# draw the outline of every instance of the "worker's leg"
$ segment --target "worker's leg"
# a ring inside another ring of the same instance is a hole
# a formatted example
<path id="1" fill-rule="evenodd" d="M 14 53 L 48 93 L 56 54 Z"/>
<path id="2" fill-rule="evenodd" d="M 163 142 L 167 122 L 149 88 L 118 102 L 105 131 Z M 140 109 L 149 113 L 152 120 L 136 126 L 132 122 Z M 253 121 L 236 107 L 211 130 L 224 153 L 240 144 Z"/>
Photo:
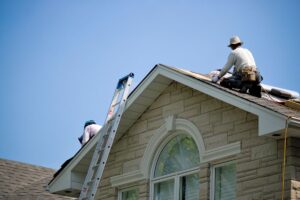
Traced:
<path id="1" fill-rule="evenodd" d="M 241 87 L 241 82 L 242 84 L 240 76 L 236 75 L 234 75 L 228 78 L 224 78 L 220 83 L 221 86 L 231 89 L 234 88 L 240 89 Z"/>
<path id="2" fill-rule="evenodd" d="M 249 94 L 253 96 L 255 96 L 261 98 L 262 96 L 261 92 L 262 88 L 261 88 L 260 84 L 256 84 L 252 85 L 252 86 L 249 90 Z"/>
<path id="3" fill-rule="evenodd" d="M 249 94 L 253 96 L 255 96 L 261 98 L 262 94 L 261 95 L 262 88 L 260 84 L 260 83 L 263 79 L 263 78 L 260 74 L 259 70 L 257 68 L 256 75 L 256 81 L 254 82 L 249 90 Z"/>

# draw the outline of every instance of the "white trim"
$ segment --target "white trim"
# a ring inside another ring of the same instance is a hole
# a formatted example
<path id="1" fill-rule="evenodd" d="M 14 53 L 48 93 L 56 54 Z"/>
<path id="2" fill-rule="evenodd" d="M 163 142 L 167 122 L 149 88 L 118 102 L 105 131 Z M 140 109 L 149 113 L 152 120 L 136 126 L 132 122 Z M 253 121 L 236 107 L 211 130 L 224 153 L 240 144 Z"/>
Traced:
<path id="1" fill-rule="evenodd" d="M 154 83 L 156 78 L 165 78 L 162 85 L 168 86 L 168 82 L 175 81 L 220 100 L 258 116 L 258 136 L 268 135 L 283 130 L 285 127 L 285 121 L 287 117 L 270 109 L 232 94 L 192 77 L 184 71 L 176 70 L 160 64 L 157 64 L 132 93 L 128 98 L 124 112 L 129 112 L 128 109 L 134 110 L 135 102 L 142 93 L 146 91 L 149 86 Z M 95 144 L 97 139 L 99 138 L 99 133 L 93 140 L 87 144 L 75 158 L 67 165 L 63 171 L 58 174 L 49 185 L 50 190 L 52 191 L 56 188 L 62 188 L 72 183 L 65 183 L 71 180 L 58 180 L 61 179 L 65 179 L 67 173 L 71 173 L 72 170 Z M 147 166 L 144 166 L 151 164 L 152 154 L 145 154 L 151 157 L 148 159 L 143 159 L 146 163 L 141 162 L 141 173 L 147 177 L 149 176 L 149 170 Z M 131 123 L 126 124 L 124 121 L 123 129 L 118 131 L 119 134 L 123 133 L 130 127 Z M 299 126 L 300 120 L 294 118 L 290 120 L 293 125 Z M 151 143 L 152 146 L 147 146 L 147 150 L 146 153 L 151 153 L 156 145 Z M 194 139 L 197 143 L 198 147 L 202 147 L 204 149 L 204 145 L 200 144 L 204 141 Z M 173 128 L 168 125 L 168 127 L 161 127 L 161 129 L 170 130 Z M 159 88 L 159 91 L 163 90 L 165 88 Z M 125 119 L 121 119 L 120 123 Z M 199 155 L 201 156 L 205 150 Z M 61 185 L 62 181 L 65 185 Z M 134 121 L 137 119 L 131 119 Z M 150 101 L 149 105 L 151 105 Z"/>
<path id="2" fill-rule="evenodd" d="M 239 141 L 234 143 L 229 144 L 219 147 L 209 150 L 205 151 L 203 157 L 201 161 L 203 161 L 200 163 L 204 163 L 208 162 L 222 158 L 229 156 L 235 155 L 240 153 L 241 151 L 241 142 Z"/>
<path id="3" fill-rule="evenodd" d="M 104 129 L 99 129 L 101 130 L 85 145 L 84 145 L 80 151 L 70 162 L 53 180 L 48 186 L 49 189 L 51 193 L 53 193 L 61 191 L 67 189 L 72 189 L 71 176 L 73 168 L 81 161 L 84 157 L 96 144 L 96 143 L 99 139 L 99 137 L 103 135 L 104 131 L 100 131 L 103 130 Z M 66 175 L 69 178 L 67 179 L 66 180 Z"/>
<path id="4" fill-rule="evenodd" d="M 133 105 L 135 101 L 150 84 L 154 81 L 156 77 L 161 76 L 165 77 L 166 79 L 173 80 L 213 97 L 234 106 L 258 116 L 259 123 L 258 124 L 258 135 L 261 136 L 266 135 L 270 135 L 275 132 L 282 131 L 285 127 L 285 120 L 288 118 L 282 114 L 262 106 L 255 103 L 232 94 L 199 80 L 195 77 L 194 79 L 191 75 L 184 71 L 179 69 L 173 69 L 170 67 L 161 64 L 157 64 L 153 69 L 145 78 L 131 95 L 127 102 L 126 109 Z M 191 72 L 189 72 L 193 75 L 198 75 Z M 272 126 L 268 125 L 272 123 Z"/>
<path id="5" fill-rule="evenodd" d="M 179 199 L 180 191 L 175 189 L 180 189 L 180 178 L 183 176 L 192 174 L 196 173 L 200 171 L 200 167 L 196 167 L 182 171 L 169 174 L 165 176 L 154 178 L 154 173 L 156 164 L 160 154 L 165 146 L 170 140 L 178 135 L 182 134 L 191 136 L 196 143 L 199 155 L 200 162 L 201 164 L 201 155 L 205 150 L 204 142 L 202 136 L 199 131 L 197 127 L 191 122 L 185 119 L 177 119 L 173 116 L 166 118 L 164 123 L 158 130 L 154 136 L 153 136 L 148 144 L 141 163 L 141 171 L 143 172 L 144 176 L 151 179 L 150 183 L 149 196 L 149 200 L 154 200 L 154 187 L 155 183 L 157 183 L 169 180 L 174 180 L 174 199 Z"/>
<path id="6" fill-rule="evenodd" d="M 173 173 L 158 177 L 152 177 L 151 181 L 156 182 L 161 182 L 161 180 L 166 180 L 171 179 L 169 178 L 179 175 L 177 176 L 182 176 L 189 175 L 195 173 L 195 172 L 200 170 L 200 166 L 196 167 L 194 167 L 186 170 L 174 172 Z"/>
<path id="7" fill-rule="evenodd" d="M 183 74 L 175 71 L 169 68 L 159 65 L 158 69 L 158 73 L 168 78 L 176 81 L 213 97 L 232 105 L 256 115 L 259 117 L 259 134 L 260 136 L 264 135 L 281 130 L 285 127 L 285 121 L 287 117 L 281 114 L 249 101 L 237 96 L 231 94 L 227 92 L 205 83 Z M 269 126 L 271 120 L 273 126 Z"/>
<path id="8" fill-rule="evenodd" d="M 138 86 L 130 95 L 126 103 L 126 105 L 125 110 L 131 106 L 135 101 L 149 85 L 153 82 L 156 77 L 160 75 L 160 70 L 158 70 L 160 65 L 156 65 L 158 66 L 154 67 L 153 71 L 150 72 Z"/>
<path id="9" fill-rule="evenodd" d="M 241 143 L 237 142 L 206 151 L 205 148 L 203 139 L 199 130 L 193 123 L 185 119 L 175 118 L 176 116 L 166 117 L 165 122 L 157 131 L 151 138 L 147 146 L 142 159 L 140 163 L 140 169 L 135 171 L 130 172 L 120 175 L 109 178 L 113 187 L 116 187 L 127 184 L 137 181 L 149 179 L 154 173 L 153 169 L 155 165 L 153 161 L 157 160 L 159 154 L 166 143 L 172 138 L 179 134 L 186 134 L 191 136 L 195 142 L 199 151 L 200 163 L 205 163 L 222 158 L 229 156 L 235 155 L 241 152 Z M 172 127 L 172 131 L 168 131 L 167 126 Z M 173 123 L 173 125 L 166 125 L 169 123 Z"/>
<path id="10" fill-rule="evenodd" d="M 142 173 L 138 170 L 130 172 L 117 176 L 114 176 L 110 178 L 110 182 L 113 188 L 114 187 L 119 187 L 119 186 L 128 184 L 132 182 L 143 180 L 145 179 L 145 178 Z"/>
<path id="11" fill-rule="evenodd" d="M 176 117 L 175 119 L 174 115 L 172 115 L 165 118 L 166 127 L 166 130 L 169 132 L 175 130 L 175 121 Z"/>
<path id="12" fill-rule="evenodd" d="M 166 123 L 164 123 L 151 138 L 147 146 L 145 151 L 141 162 L 140 169 L 144 176 L 147 180 L 150 176 L 151 171 L 152 161 L 155 160 L 154 155 L 157 155 L 157 152 L 161 145 L 170 134 L 170 132 L 168 132 L 166 127 Z M 184 133 L 189 135 L 192 136 L 198 148 L 200 160 L 200 163 L 202 159 L 202 155 L 205 151 L 205 148 L 203 139 L 197 127 L 191 122 L 185 119 L 175 119 L 174 122 L 175 126 L 175 130 L 183 131 Z"/>
<path id="13" fill-rule="evenodd" d="M 154 200 L 153 197 L 154 199 L 153 193 L 154 195 L 154 185 L 158 183 L 164 182 L 170 180 L 174 180 L 174 199 L 179 199 L 180 194 L 180 190 L 176 190 L 176 189 L 180 189 L 180 178 L 191 175 L 196 174 L 199 176 L 200 167 L 196 167 L 198 168 L 193 168 L 188 170 L 182 171 L 175 173 L 171 173 L 173 174 L 163 177 L 163 178 L 161 177 L 154 179 L 153 178 L 150 184 L 150 188 L 149 198 L 150 200 Z M 200 183 L 199 184 L 200 186 Z"/>
<path id="14" fill-rule="evenodd" d="M 49 184 L 47 188 L 48 189 L 50 193 L 58 192 L 63 190 L 70 189 L 71 187 L 71 173 L 72 172 L 68 171 L 67 172 L 63 174 L 59 177 L 62 177 L 56 181 L 55 184 L 51 183 L 51 188 Z"/>

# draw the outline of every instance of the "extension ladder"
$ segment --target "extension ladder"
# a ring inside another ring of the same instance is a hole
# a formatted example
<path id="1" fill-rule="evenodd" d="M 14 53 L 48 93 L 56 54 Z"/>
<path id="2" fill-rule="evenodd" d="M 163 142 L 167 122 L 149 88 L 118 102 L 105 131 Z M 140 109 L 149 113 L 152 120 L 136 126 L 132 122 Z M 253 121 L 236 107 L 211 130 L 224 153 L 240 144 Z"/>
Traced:
<path id="1" fill-rule="evenodd" d="M 79 200 L 94 200 L 96 192 L 98 187 L 110 152 L 116 133 L 120 120 L 124 110 L 127 98 L 129 94 L 129 91 L 134 75 L 135 74 L 131 73 L 124 77 L 119 80 L 106 118 L 104 126 L 100 131 L 99 141 L 97 141 L 96 147 L 94 151 L 92 159 L 89 166 L 88 172 L 81 190 Z"/>

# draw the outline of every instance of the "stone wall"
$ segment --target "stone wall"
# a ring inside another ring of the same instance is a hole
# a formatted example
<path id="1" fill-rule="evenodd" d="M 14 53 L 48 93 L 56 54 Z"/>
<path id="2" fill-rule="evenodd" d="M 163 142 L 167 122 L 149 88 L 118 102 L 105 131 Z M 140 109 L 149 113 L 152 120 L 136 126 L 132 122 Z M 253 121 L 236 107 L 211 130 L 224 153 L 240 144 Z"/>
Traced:
<path id="1" fill-rule="evenodd" d="M 287 168 L 286 172 L 287 176 L 285 180 L 287 180 L 286 183 L 291 189 L 291 199 L 294 200 L 299 200 L 300 198 L 300 139 L 298 138 L 289 138 L 287 142 Z"/>
<path id="2" fill-rule="evenodd" d="M 201 185 L 200 189 L 201 199 L 209 199 L 210 177 L 210 167 L 214 165 L 229 161 L 235 162 L 237 171 L 237 199 L 242 200 L 280 199 L 281 195 L 281 183 L 282 141 L 278 141 L 272 138 L 262 137 L 258 137 L 258 121 L 256 116 L 247 112 L 180 84 L 173 82 L 156 100 L 126 133 L 113 146 L 101 183 L 100 191 L 97 195 L 97 199 L 113 200 L 117 199 L 118 190 L 134 187 L 139 190 L 139 199 L 144 200 L 148 199 L 149 195 L 149 181 L 146 180 L 134 183 L 117 188 L 111 188 L 109 178 L 115 176 L 130 172 L 138 169 L 149 139 L 164 122 L 164 118 L 170 115 L 175 115 L 179 118 L 187 119 L 196 125 L 201 133 L 207 150 L 239 141 L 241 142 L 241 153 L 237 155 L 207 163 L 201 164 L 200 177 L 200 181 Z M 299 191 L 299 186 L 297 182 L 293 186 L 293 195 Z M 287 184 L 286 191 L 289 198 L 291 186 Z M 300 171 L 299 165 L 296 171 L 296 177 L 299 177 Z M 290 162 L 289 166 L 293 166 Z"/>

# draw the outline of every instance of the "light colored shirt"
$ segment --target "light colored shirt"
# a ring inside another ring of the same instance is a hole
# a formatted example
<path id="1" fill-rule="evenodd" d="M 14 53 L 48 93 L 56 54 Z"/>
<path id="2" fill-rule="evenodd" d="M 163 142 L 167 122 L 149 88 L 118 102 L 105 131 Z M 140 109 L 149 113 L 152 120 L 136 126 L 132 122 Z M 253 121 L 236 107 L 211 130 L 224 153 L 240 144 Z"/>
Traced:
<path id="1" fill-rule="evenodd" d="M 93 124 L 86 126 L 84 130 L 82 142 L 82 146 L 83 145 L 88 142 L 91 138 L 97 134 L 101 128 L 101 126 L 97 124 Z"/>
<path id="2" fill-rule="evenodd" d="M 239 71 L 244 67 L 249 66 L 256 68 L 256 66 L 255 61 L 251 52 L 247 49 L 240 47 L 239 47 L 234 50 L 233 49 L 228 57 L 228 58 L 227 62 L 221 71 L 219 75 L 220 78 L 226 74 L 230 69 L 233 65 L 235 67 L 234 71 Z"/>

